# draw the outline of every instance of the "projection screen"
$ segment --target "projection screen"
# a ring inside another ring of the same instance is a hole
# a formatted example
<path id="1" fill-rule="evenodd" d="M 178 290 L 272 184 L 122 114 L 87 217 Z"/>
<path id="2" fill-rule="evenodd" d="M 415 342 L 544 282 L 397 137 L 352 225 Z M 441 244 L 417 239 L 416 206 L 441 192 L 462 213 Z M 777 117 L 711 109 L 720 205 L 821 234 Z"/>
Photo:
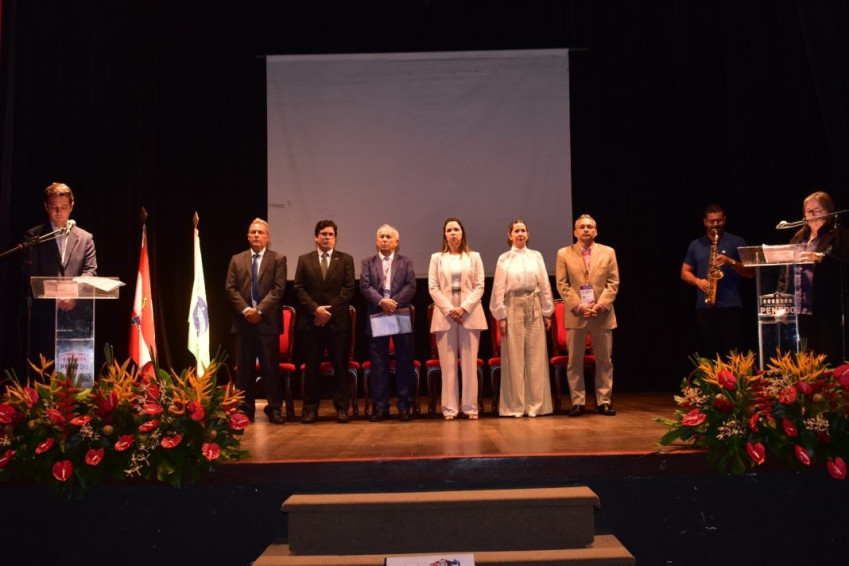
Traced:
<path id="1" fill-rule="evenodd" d="M 268 218 L 272 233 L 273 248 L 289 256 L 291 278 L 297 256 L 315 249 L 314 226 L 319 219 L 331 218 L 339 225 L 337 249 L 354 255 L 358 278 L 361 259 L 375 254 L 375 232 L 381 224 L 388 223 L 400 230 L 400 253 L 412 257 L 418 278 L 426 278 L 431 253 L 441 250 L 443 221 L 452 215 L 462 219 L 470 246 L 481 253 L 487 275 L 492 275 L 498 255 L 507 250 L 507 225 L 518 217 L 528 222 L 529 246 L 543 253 L 549 272 L 553 273 L 557 248 L 572 242 L 568 49 L 551 50 L 279 56 L 267 56 Z"/>

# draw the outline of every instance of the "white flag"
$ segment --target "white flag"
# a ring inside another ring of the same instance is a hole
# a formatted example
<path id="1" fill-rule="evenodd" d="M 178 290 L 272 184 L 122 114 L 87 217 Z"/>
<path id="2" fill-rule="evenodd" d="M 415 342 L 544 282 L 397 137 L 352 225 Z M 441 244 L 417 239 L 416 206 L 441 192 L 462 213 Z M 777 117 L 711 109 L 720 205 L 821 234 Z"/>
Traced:
<path id="1" fill-rule="evenodd" d="M 188 320 L 189 325 L 188 340 L 188 349 L 194 356 L 197 362 L 199 373 L 203 372 L 210 362 L 209 343 L 209 319 L 200 246 L 198 228 L 194 228 L 194 280 Z M 197 215 L 195 215 L 195 226 L 197 226 Z"/>

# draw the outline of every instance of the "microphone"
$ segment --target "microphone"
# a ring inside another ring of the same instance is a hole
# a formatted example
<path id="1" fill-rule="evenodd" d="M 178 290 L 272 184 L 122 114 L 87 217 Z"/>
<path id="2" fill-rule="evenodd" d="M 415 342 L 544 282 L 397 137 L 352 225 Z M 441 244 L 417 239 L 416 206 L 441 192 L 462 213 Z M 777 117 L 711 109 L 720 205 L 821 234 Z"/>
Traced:
<path id="1" fill-rule="evenodd" d="M 65 235 L 69 234 L 76 224 L 76 220 L 70 219 L 62 230 L 62 234 Z"/>
<path id="2" fill-rule="evenodd" d="M 805 220 L 792 222 L 788 222 L 783 220 L 776 225 L 775 229 L 781 230 L 784 229 L 790 229 L 800 227 L 808 222 Z"/>

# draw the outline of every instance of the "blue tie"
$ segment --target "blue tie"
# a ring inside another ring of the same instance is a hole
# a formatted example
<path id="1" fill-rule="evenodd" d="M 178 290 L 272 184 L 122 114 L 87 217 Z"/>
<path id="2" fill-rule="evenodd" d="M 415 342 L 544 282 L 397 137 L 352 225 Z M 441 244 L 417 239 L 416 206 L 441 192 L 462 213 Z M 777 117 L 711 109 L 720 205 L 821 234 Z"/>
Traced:
<path id="1" fill-rule="evenodd" d="M 257 306 L 260 301 L 260 297 L 258 285 L 258 270 L 260 254 L 253 254 L 252 271 L 252 279 L 251 290 L 253 306 Z"/>

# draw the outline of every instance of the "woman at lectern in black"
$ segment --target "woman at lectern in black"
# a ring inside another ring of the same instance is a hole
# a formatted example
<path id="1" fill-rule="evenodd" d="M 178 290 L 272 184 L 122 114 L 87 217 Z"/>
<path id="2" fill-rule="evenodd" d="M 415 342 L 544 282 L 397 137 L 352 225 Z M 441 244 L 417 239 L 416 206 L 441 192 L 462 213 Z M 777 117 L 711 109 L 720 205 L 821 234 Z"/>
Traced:
<path id="1" fill-rule="evenodd" d="M 803 200 L 803 213 L 807 223 L 791 239 L 790 244 L 802 244 L 806 247 L 800 255 L 801 261 L 814 262 L 795 265 L 791 274 L 798 306 L 798 330 L 800 339 L 807 341 L 807 348 L 821 354 L 826 354 L 828 362 L 834 366 L 841 364 L 846 356 L 845 344 L 846 338 L 841 323 L 841 306 L 845 307 L 847 296 L 847 246 L 849 242 L 849 231 L 840 226 L 833 199 L 828 193 L 819 191 L 813 193 Z"/>

